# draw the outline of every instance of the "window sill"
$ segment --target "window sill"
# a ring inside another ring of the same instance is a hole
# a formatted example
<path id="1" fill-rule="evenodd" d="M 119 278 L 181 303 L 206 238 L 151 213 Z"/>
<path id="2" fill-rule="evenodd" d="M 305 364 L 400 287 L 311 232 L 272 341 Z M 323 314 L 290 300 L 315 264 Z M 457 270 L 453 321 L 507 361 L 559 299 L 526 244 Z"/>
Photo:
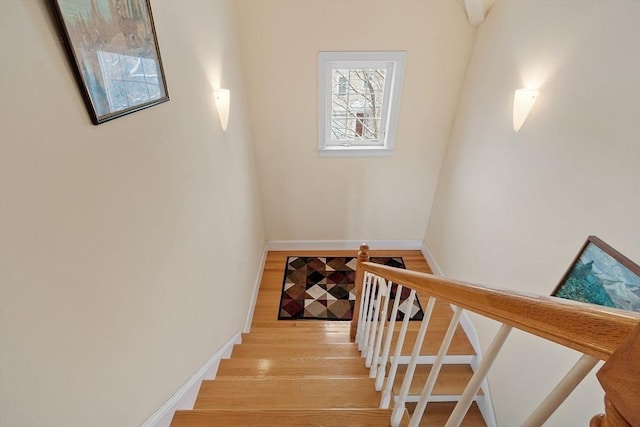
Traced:
<path id="1" fill-rule="evenodd" d="M 318 149 L 318 153 L 319 157 L 387 157 L 392 155 L 393 149 L 386 147 L 353 147 L 355 146 L 345 147 L 340 146 L 336 147 L 327 147 Z"/>

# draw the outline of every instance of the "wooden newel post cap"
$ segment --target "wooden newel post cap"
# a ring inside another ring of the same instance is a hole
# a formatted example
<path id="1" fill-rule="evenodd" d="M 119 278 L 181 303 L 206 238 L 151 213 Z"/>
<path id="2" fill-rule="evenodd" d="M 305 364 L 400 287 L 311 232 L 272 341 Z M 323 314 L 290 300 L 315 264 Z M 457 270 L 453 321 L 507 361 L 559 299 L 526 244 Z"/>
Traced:
<path id="1" fill-rule="evenodd" d="M 369 253 L 369 246 L 366 244 L 364 243 L 360 245 L 359 255 L 358 253 L 359 258 L 368 258 L 369 256 L 368 251 Z"/>

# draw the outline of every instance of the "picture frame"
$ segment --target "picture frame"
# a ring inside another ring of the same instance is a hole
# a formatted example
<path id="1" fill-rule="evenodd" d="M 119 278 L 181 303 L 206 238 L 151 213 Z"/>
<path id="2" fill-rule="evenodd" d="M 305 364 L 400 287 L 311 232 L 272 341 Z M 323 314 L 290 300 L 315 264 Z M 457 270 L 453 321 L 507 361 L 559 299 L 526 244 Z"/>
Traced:
<path id="1" fill-rule="evenodd" d="M 97 125 L 134 112 L 168 101 L 169 97 L 149 0 L 50 0 L 60 28 L 61 38 L 93 124 Z"/>
<path id="2" fill-rule="evenodd" d="M 622 309 L 636 312 L 640 312 L 640 267 L 628 258 L 600 239 L 595 236 L 589 236 L 558 284 L 551 295 L 557 297 Z"/>

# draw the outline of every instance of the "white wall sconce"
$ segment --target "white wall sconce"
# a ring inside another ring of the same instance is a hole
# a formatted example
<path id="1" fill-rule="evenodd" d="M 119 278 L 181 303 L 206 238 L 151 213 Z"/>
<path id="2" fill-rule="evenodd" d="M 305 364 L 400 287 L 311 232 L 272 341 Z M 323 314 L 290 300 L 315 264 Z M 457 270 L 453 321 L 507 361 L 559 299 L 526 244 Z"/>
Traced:
<path id="1" fill-rule="evenodd" d="M 227 89 L 218 89 L 214 91 L 214 97 L 216 104 L 221 125 L 223 130 L 226 131 L 228 123 L 229 116 L 230 102 L 230 91 Z"/>
<path id="2" fill-rule="evenodd" d="M 520 130 L 537 98 L 539 91 L 531 89 L 519 89 L 515 91 L 513 107 L 513 126 L 516 133 Z"/>

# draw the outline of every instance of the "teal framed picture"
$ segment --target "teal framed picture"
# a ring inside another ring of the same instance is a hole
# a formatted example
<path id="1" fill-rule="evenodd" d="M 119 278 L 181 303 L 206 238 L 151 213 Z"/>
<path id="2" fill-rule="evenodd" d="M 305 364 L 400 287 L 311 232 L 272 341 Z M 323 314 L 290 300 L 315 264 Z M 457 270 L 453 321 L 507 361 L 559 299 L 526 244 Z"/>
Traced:
<path id="1" fill-rule="evenodd" d="M 580 251 L 554 291 L 552 296 L 637 312 L 640 312 L 640 267 L 622 254 L 595 236 L 589 236 Z"/>

